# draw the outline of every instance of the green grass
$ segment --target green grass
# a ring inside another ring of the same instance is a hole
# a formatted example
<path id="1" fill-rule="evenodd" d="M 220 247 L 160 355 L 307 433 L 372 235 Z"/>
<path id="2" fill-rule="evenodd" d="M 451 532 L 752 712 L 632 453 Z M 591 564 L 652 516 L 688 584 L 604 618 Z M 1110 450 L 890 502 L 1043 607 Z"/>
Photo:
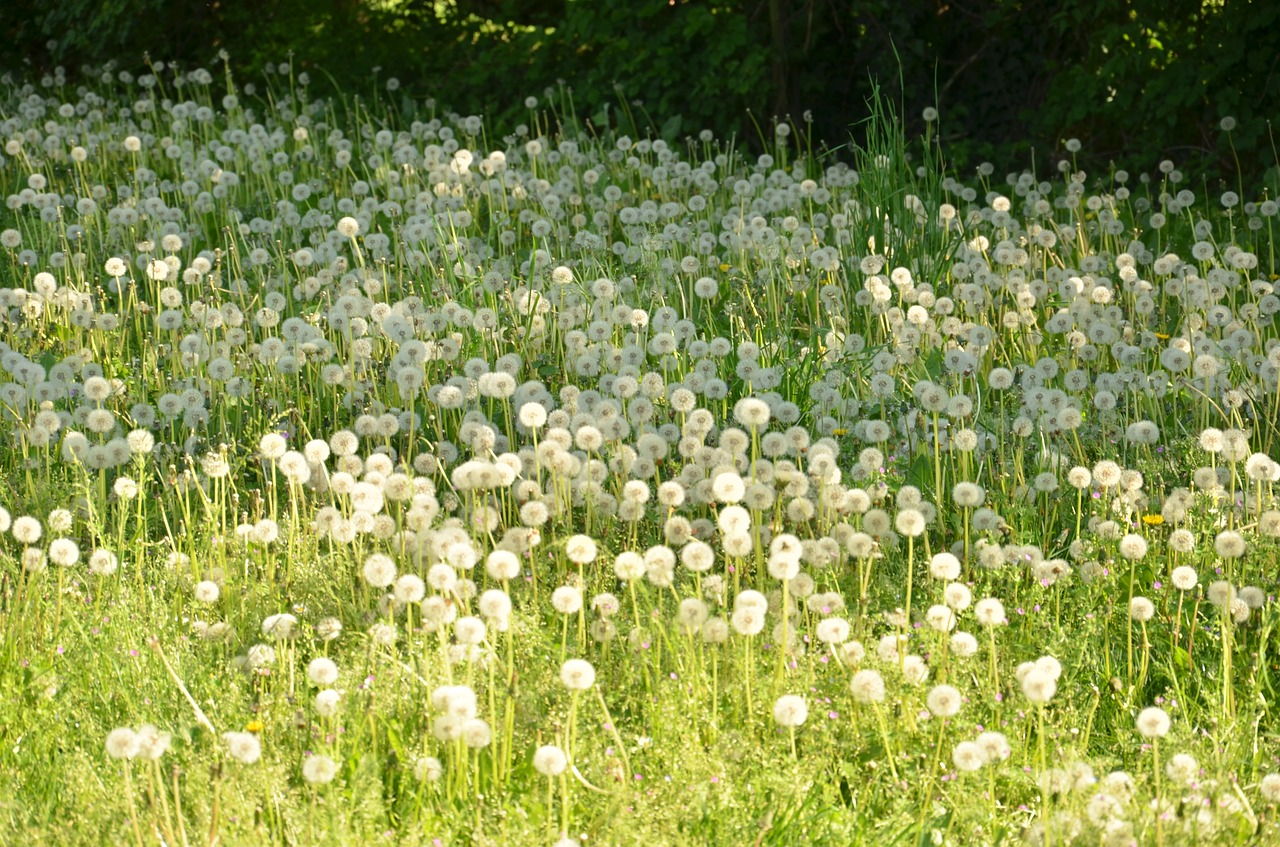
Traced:
<path id="1" fill-rule="evenodd" d="M 933 139 L 906 140 L 888 102 L 869 103 L 869 147 L 815 156 L 810 141 L 777 131 L 759 159 L 712 135 L 680 144 L 592 135 L 550 113 L 499 143 L 476 117 L 401 115 L 308 99 L 305 86 L 278 80 L 259 93 L 195 72 L 76 90 L 12 84 L 0 99 L 7 208 L 0 215 L 0 506 L 0 842 L 50 844 L 556 844 L 939 844 L 1265 844 L 1279 836 L 1276 690 L 1277 384 L 1275 205 L 1264 197 L 1177 196 L 1187 182 L 1171 168 L 1129 175 L 950 173 Z M 108 755 L 107 734 L 149 724 L 170 735 L 158 758 Z M 1004 734 L 1010 754 L 962 772 L 952 751 L 986 731 Z M 803 696 L 809 716 L 793 733 L 774 722 L 776 699 Z M 861 669 L 882 675 L 883 702 L 856 702 L 849 680 Z M 1151 705 L 1172 718 L 1167 737 L 1144 739 L 1134 722 Z M 965 698 L 954 716 L 931 716 L 929 693 L 946 683 Z M 588 659 L 595 683 L 573 691 L 559 677 L 565 659 Z M 540 746 L 562 747 L 571 767 L 549 778 L 534 766 Z M 261 758 L 242 762 L 224 733 L 256 736 Z M 337 663 L 337 681 L 312 683 L 307 668 L 319 656 Z M 970 603 L 1000 600 L 1007 619 L 987 627 Z M 819 622 L 843 619 L 849 638 L 822 643 Z M 956 502 L 960 482 L 979 485 L 980 503 Z M 1173 587 L 1177 566 L 1194 568 L 1195 587 Z"/>

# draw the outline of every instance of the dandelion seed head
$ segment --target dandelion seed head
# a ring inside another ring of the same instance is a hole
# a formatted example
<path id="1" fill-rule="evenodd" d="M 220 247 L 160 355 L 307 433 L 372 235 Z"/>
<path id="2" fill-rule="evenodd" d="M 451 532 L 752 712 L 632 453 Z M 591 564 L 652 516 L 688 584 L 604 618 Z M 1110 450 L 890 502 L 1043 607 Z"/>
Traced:
<path id="1" fill-rule="evenodd" d="M 1263 776 L 1259 783 L 1259 792 L 1264 801 L 1273 805 L 1280 804 L 1280 773 L 1270 773 Z"/>
<path id="2" fill-rule="evenodd" d="M 974 607 L 975 618 L 984 626 L 997 626 L 1007 622 L 1004 606 L 999 599 L 989 597 L 978 601 Z"/>
<path id="3" fill-rule="evenodd" d="M 1230 530 L 1224 530 L 1215 537 L 1214 547 L 1219 556 L 1225 559 L 1235 559 L 1244 556 L 1248 546 L 1240 533 Z"/>
<path id="4" fill-rule="evenodd" d="M 585 691 L 595 684 L 595 668 L 591 667 L 590 661 L 583 659 L 569 659 L 561 665 L 561 681 L 566 688 L 571 691 Z"/>
<path id="5" fill-rule="evenodd" d="M 223 740 L 226 745 L 228 753 L 231 757 L 242 764 L 254 764 L 261 758 L 261 743 L 256 733 L 233 731 L 222 734 Z"/>
<path id="6" fill-rule="evenodd" d="M 1155 607 L 1150 599 L 1143 597 L 1134 597 L 1130 600 L 1129 607 L 1129 614 L 1132 620 L 1139 622 L 1145 622 L 1149 621 L 1154 617 Z"/>
<path id="7" fill-rule="evenodd" d="M 563 773 L 568 767 L 568 757 L 562 749 L 554 745 L 544 745 L 535 750 L 532 762 L 535 770 L 546 777 L 556 777 Z"/>
<path id="8" fill-rule="evenodd" d="M 551 599 L 552 606 L 558 613 L 566 615 L 575 614 L 582 608 L 583 600 L 581 591 L 577 587 L 565 585 L 558 588 L 553 591 Z"/>
<path id="9" fill-rule="evenodd" d="M 956 556 L 948 552 L 939 552 L 932 557 L 929 567 L 930 575 L 935 579 L 948 581 L 955 580 L 960 575 L 961 563 Z"/>
<path id="10" fill-rule="evenodd" d="M 1020 678 L 1021 689 L 1028 701 L 1034 704 L 1045 704 L 1053 697 L 1057 690 L 1057 680 L 1048 672 L 1041 668 L 1032 666 Z"/>
<path id="11" fill-rule="evenodd" d="M 972 634 L 965 632 L 954 632 L 948 643 L 952 654 L 961 659 L 969 658 L 976 654 L 978 649 L 978 641 Z"/>
<path id="12" fill-rule="evenodd" d="M 362 568 L 362 573 L 366 582 L 373 588 L 385 588 L 391 585 L 395 578 L 397 571 L 395 563 L 388 555 L 376 553 L 367 557 Z"/>
<path id="13" fill-rule="evenodd" d="M 305 760 L 302 766 L 302 775 L 305 781 L 314 785 L 322 785 L 333 781 L 337 773 L 337 765 L 330 757 L 323 755 L 313 755 Z"/>
<path id="14" fill-rule="evenodd" d="M 332 686 L 338 679 L 338 667 L 332 659 L 325 657 L 317 657 L 308 664 L 307 671 L 308 677 L 313 684 L 322 687 Z"/>
<path id="15" fill-rule="evenodd" d="M 106 737 L 105 746 L 108 756 L 117 759 L 131 759 L 137 756 L 140 748 L 137 734 L 132 728 L 123 727 L 112 730 Z"/>
<path id="16" fill-rule="evenodd" d="M 1147 739 L 1157 739 L 1166 736 L 1171 726 L 1170 716 L 1163 708 L 1153 706 L 1144 709 L 1138 714 L 1135 724 L 1140 735 Z"/>
<path id="17" fill-rule="evenodd" d="M 863 669 L 854 674 L 850 682 L 850 689 L 855 701 L 864 704 L 880 703 L 884 700 L 886 691 L 884 681 L 879 672 L 871 669 Z"/>
<path id="18" fill-rule="evenodd" d="M 942 684 L 933 687 L 926 697 L 926 704 L 931 714 L 937 717 L 947 718 L 958 714 L 963 704 L 963 698 L 958 689 L 950 685 Z"/>
<path id="19" fill-rule="evenodd" d="M 958 771 L 971 772 L 979 770 L 987 763 L 988 758 L 986 752 L 978 743 L 970 741 L 961 741 L 953 748 L 952 760 Z"/>
<path id="20" fill-rule="evenodd" d="M 804 724 L 808 714 L 808 705 L 805 699 L 798 695 L 783 695 L 777 698 L 773 707 L 773 716 L 776 723 L 780 726 L 786 728 L 795 728 Z"/>

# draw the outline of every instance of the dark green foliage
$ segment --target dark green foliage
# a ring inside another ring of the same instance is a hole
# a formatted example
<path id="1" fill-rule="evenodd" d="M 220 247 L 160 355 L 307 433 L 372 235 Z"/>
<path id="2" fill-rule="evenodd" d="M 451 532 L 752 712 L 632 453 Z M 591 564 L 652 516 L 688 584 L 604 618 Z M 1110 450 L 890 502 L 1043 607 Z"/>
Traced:
<path id="1" fill-rule="evenodd" d="M 1180 162 L 1195 160 L 1227 173 L 1235 171 L 1232 150 L 1218 124 L 1225 115 L 1237 119 L 1231 142 L 1242 157 L 1257 157 L 1239 164 L 1255 171 L 1275 161 L 1265 122 L 1276 113 L 1280 76 L 1276 50 L 1280 28 L 1280 6 L 1267 2 L 1166 3 L 1147 0 L 1075 0 L 1058 4 L 1047 20 L 1060 46 L 1044 96 L 1058 125 L 1088 139 L 1095 155 L 1143 154 L 1149 161 L 1165 153 Z"/>
<path id="2" fill-rule="evenodd" d="M 758 146 L 757 126 L 774 114 L 811 119 L 813 135 L 839 143 L 863 115 L 874 80 L 916 131 L 924 106 L 939 106 L 942 147 L 957 165 L 993 160 L 1000 172 L 1034 163 L 1047 174 L 1072 136 L 1085 144 L 1076 166 L 1103 174 L 1111 164 L 1145 171 L 1166 156 L 1188 170 L 1206 170 L 1224 177 L 1228 186 L 1277 166 L 1268 120 L 1280 104 L 1280 5 L 1264 0 L 998 0 L 949 4 L 940 0 L 673 0 L 386 0 L 63 0 L 33 8 L 0 3 L 0 24 L 10 36 L 0 50 L 0 67 L 49 70 L 106 63 L 139 69 L 143 56 L 209 65 L 223 48 L 243 76 L 293 55 L 295 71 L 309 70 L 318 84 L 359 91 L 394 74 L 404 85 L 396 97 L 436 100 L 460 111 L 486 114 L 507 127 L 529 119 L 524 97 L 538 95 L 541 107 L 566 108 L 568 92 L 579 115 L 637 132 L 657 131 L 676 138 L 707 128 L 736 132 Z M 1238 122 L 1229 139 L 1218 124 L 1228 114 Z"/>
<path id="3" fill-rule="evenodd" d="M 740 11 L 734 2 L 681 3 L 673 6 L 664 0 L 642 0 L 630 3 L 569 3 L 562 23 L 555 34 L 558 42 L 539 55 L 543 79 L 548 72 L 571 82 L 593 113 L 611 101 L 616 105 L 619 98 L 641 98 L 645 109 L 656 121 L 680 120 L 671 129 L 694 133 L 703 128 L 741 128 L 746 109 L 762 112 L 770 97 L 766 82 L 770 63 L 766 48 L 768 33 Z"/>

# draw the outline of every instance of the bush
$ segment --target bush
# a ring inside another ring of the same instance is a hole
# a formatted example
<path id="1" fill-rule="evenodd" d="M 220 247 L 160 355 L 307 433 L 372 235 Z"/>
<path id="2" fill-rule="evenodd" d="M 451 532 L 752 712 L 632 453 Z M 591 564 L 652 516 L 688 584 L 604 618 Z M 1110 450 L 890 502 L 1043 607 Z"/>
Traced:
<path id="1" fill-rule="evenodd" d="M 580 115 L 639 134 L 650 131 L 674 138 L 708 127 L 758 140 L 756 126 L 775 114 L 809 123 L 815 137 L 845 140 L 876 84 L 915 125 L 924 106 L 939 107 L 941 142 L 953 162 L 967 167 L 988 159 L 1002 172 L 1027 164 L 1048 165 L 1072 136 L 1085 144 L 1073 167 L 1105 172 L 1110 165 L 1144 171 L 1164 157 L 1237 185 L 1277 165 L 1267 117 L 1280 105 L 1280 88 L 1272 80 L 1280 30 L 1280 6 L 1263 2 L 1161 4 L 1155 0 L 1000 0 L 975 6 L 942 6 L 929 0 L 868 0 L 855 4 L 799 3 L 794 0 L 638 0 L 621 4 L 553 0 L 487 0 L 441 4 L 427 0 L 342 0 L 319 4 L 305 0 L 174 2 L 170 0 L 67 0 L 30 15 L 6 6 L 0 20 L 11 39 L 0 51 L 0 67 L 72 68 L 114 61 L 123 66 L 141 64 L 141 57 L 205 64 L 225 49 L 238 73 L 248 74 L 293 55 L 295 70 L 308 70 L 332 91 L 369 89 L 369 82 L 397 76 L 406 106 L 431 98 L 464 112 L 483 113 L 507 129 L 530 118 L 523 99 L 553 89 L 556 108 L 569 108 L 567 93 Z M 1235 119 L 1229 137 L 1219 127 L 1227 116 Z"/>

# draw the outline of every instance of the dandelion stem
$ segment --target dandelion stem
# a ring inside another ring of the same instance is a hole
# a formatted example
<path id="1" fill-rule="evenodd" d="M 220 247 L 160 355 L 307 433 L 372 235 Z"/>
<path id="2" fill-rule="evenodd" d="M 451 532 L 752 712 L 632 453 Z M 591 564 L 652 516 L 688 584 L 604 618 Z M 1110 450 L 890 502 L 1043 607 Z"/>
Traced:
<path id="1" fill-rule="evenodd" d="M 919 834 L 917 842 L 921 843 L 924 839 L 924 827 L 931 805 L 933 784 L 942 754 L 942 748 L 947 722 L 946 718 L 938 718 L 940 724 L 934 751 L 930 761 L 929 771 L 923 787 L 920 803 L 920 812 L 917 827 Z"/>
<path id="2" fill-rule="evenodd" d="M 988 626 L 989 642 L 989 661 L 992 687 L 994 692 L 995 702 L 998 704 L 1002 703 L 999 675 L 997 661 L 995 626 Z"/>
<path id="3" fill-rule="evenodd" d="M 216 729 L 192 696 L 185 685 L 172 666 L 164 652 L 160 640 L 153 635 L 149 640 L 150 645 L 160 658 L 165 668 L 194 712 L 198 722 L 213 734 L 217 735 Z"/>
<path id="4" fill-rule="evenodd" d="M 624 778 L 625 784 L 630 784 L 632 771 L 625 745 L 618 731 L 599 685 L 595 687 L 598 700 L 605 718 L 605 723 L 617 746 L 618 752 L 624 767 Z"/>
<path id="5" fill-rule="evenodd" d="M 1052 827 L 1050 819 L 1052 801 L 1051 786 L 1046 779 L 1048 775 L 1045 730 L 1045 703 L 1037 703 L 1037 716 L 1039 767 L 1039 776 L 1041 788 L 1041 818 L 1044 824 L 1045 842 L 1046 847 L 1051 847 L 1052 841 Z"/>
<path id="6" fill-rule="evenodd" d="M 878 703 L 873 703 L 872 707 L 875 713 L 877 721 L 889 766 L 896 786 L 900 781 L 895 762 L 896 757 L 888 731 L 885 717 Z"/>
<path id="7" fill-rule="evenodd" d="M 911 627 L 912 594 L 914 579 L 914 536 L 908 535 L 907 539 L 908 551 L 907 574 L 907 584 L 906 603 L 904 627 L 908 633 Z"/>
<path id="8" fill-rule="evenodd" d="M 1163 818 L 1163 803 L 1161 789 L 1161 778 L 1159 754 L 1159 738 L 1151 738 L 1153 758 L 1153 770 L 1155 797 L 1155 822 L 1157 847 L 1163 847 L 1164 841 L 1162 816 Z"/>
<path id="9" fill-rule="evenodd" d="M 570 829 L 570 802 L 567 777 L 563 771 L 560 776 L 561 787 L 562 813 L 562 833 L 567 834 Z"/>
<path id="10" fill-rule="evenodd" d="M 780 687 L 785 674 L 789 639 L 788 625 L 789 621 L 789 579 L 783 579 L 782 583 L 781 626 L 781 636 L 778 648 L 778 659 L 775 682 Z"/>
<path id="11" fill-rule="evenodd" d="M 144 843 L 137 817 L 136 797 L 133 790 L 130 761 L 124 760 L 124 777 L 126 797 L 129 810 L 129 817 L 138 847 L 143 847 Z"/>

